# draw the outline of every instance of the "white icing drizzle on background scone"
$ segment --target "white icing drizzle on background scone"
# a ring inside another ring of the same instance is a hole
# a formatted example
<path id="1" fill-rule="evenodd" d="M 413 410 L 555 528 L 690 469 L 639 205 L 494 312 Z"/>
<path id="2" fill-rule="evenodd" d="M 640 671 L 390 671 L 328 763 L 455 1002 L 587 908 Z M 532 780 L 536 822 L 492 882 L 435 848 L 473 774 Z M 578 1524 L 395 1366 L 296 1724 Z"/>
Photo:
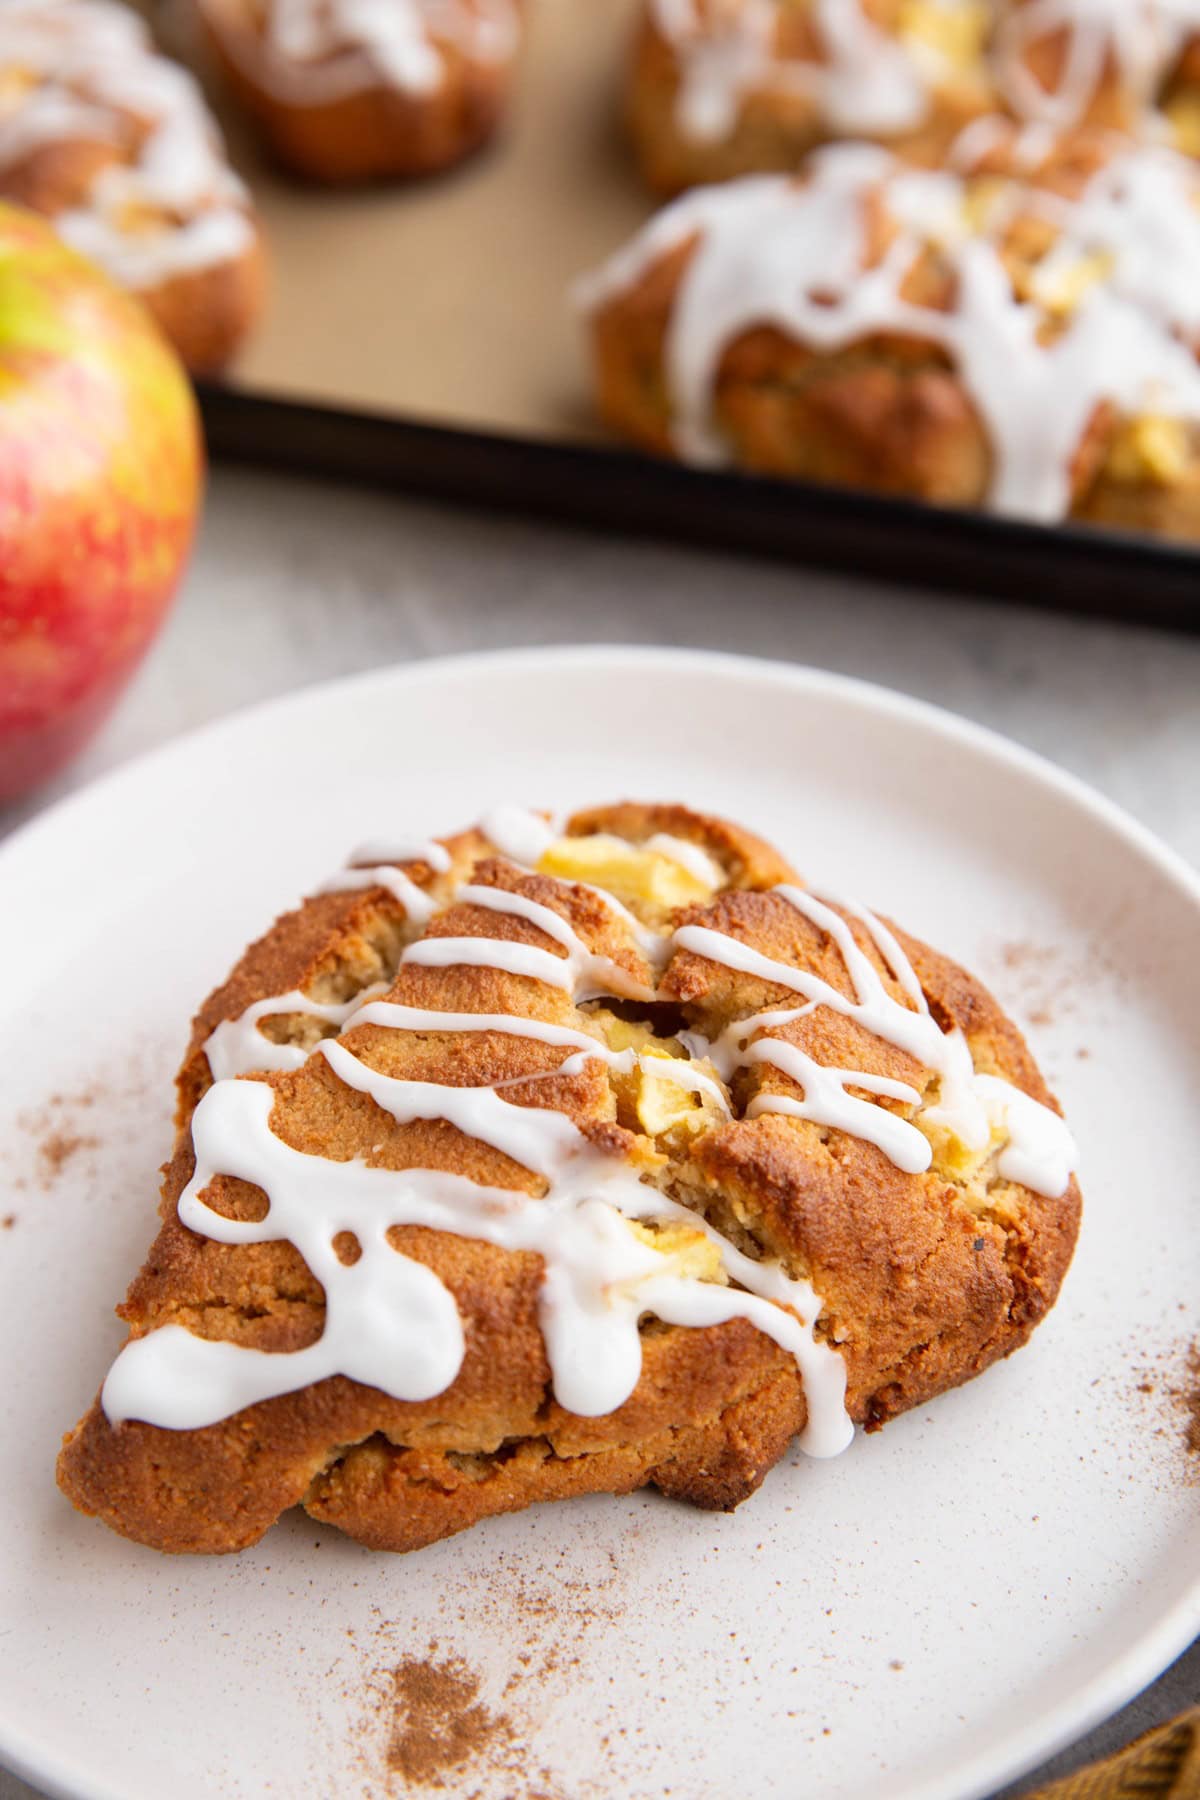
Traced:
<path id="1" fill-rule="evenodd" d="M 1081 125 L 1109 70 L 1137 108 L 1150 108 L 1190 37 L 1200 30 L 1200 0 L 1028 0 L 1000 7 L 992 47 L 992 61 L 999 93 L 1018 118 L 1042 123 L 1060 132 Z M 1039 43 L 1060 34 L 1065 37 L 1065 54 L 1055 87 L 1044 86 L 1031 69 L 1031 57 Z"/>
<path id="2" fill-rule="evenodd" d="M 815 0 L 813 15 L 826 58 L 820 62 L 782 57 L 775 48 L 780 14 L 779 0 L 746 0 L 705 13 L 697 0 L 650 0 L 650 15 L 661 35 L 675 46 L 682 68 L 676 115 L 682 133 L 697 143 L 718 142 L 732 134 L 745 96 L 763 87 L 810 97 L 832 129 L 847 134 L 895 134 L 918 126 L 927 109 L 928 91 L 918 62 L 898 41 L 874 25 L 856 0 Z"/>
<path id="3" fill-rule="evenodd" d="M 516 0 L 268 0 L 260 33 L 246 23 L 245 0 L 199 0 L 200 10 L 223 47 L 262 87 L 298 104 L 316 104 L 381 85 L 418 98 L 438 93 L 446 77 L 448 48 L 478 63 L 502 65 L 514 56 L 519 38 L 520 19 Z"/>
<path id="4" fill-rule="evenodd" d="M 571 1412 L 596 1417 L 615 1410 L 634 1392 L 641 1370 L 640 1318 L 648 1315 L 693 1328 L 745 1317 L 797 1359 L 809 1412 L 800 1446 L 813 1455 L 836 1455 L 853 1435 L 845 1407 L 845 1366 L 835 1347 L 815 1335 L 822 1303 L 810 1283 L 741 1253 L 696 1212 L 651 1188 L 624 1157 L 597 1148 L 563 1112 L 506 1102 L 499 1088 L 576 1074 L 592 1059 L 627 1074 L 635 1068 L 696 1093 L 729 1119 L 728 1095 L 716 1076 L 680 1058 L 611 1047 L 588 1032 L 524 1015 L 443 1012 L 372 998 L 370 989 L 349 1005 L 321 1006 L 296 993 L 260 1001 L 212 1033 L 206 1046 L 215 1079 L 191 1118 L 196 1169 L 177 1207 L 184 1225 L 220 1243 L 291 1242 L 326 1291 L 323 1336 L 306 1350 L 270 1354 L 164 1326 L 130 1342 L 114 1362 L 101 1396 L 106 1415 L 182 1430 L 214 1423 L 248 1406 L 340 1374 L 407 1401 L 428 1400 L 454 1382 L 466 1350 L 454 1300 L 432 1270 L 395 1250 L 386 1235 L 392 1226 L 417 1225 L 541 1255 L 545 1267 L 538 1312 L 557 1400 Z M 975 1074 L 962 1033 L 943 1034 L 931 1016 L 913 967 L 889 929 L 864 909 L 843 902 L 840 913 L 803 890 L 785 885 L 773 891 L 836 943 L 855 989 L 853 998 L 710 927 L 683 926 L 669 944 L 805 996 L 804 1006 L 743 1020 L 713 1044 L 684 1033 L 680 1045 L 727 1081 L 738 1066 L 769 1060 L 799 1082 L 805 1098 L 759 1095 L 748 1112 L 791 1112 L 865 1138 L 913 1172 L 930 1166 L 930 1143 L 914 1125 L 845 1091 L 848 1086 L 921 1105 L 917 1090 L 858 1071 L 828 1070 L 760 1034 L 825 1004 L 909 1053 L 939 1077 L 939 1093 L 923 1114 L 980 1150 L 1000 1131 L 999 1174 L 1049 1195 L 1063 1192 L 1075 1155 L 1062 1119 L 1006 1082 Z M 257 1027 L 271 1013 L 306 1012 L 335 1025 L 428 1033 L 499 1033 L 570 1051 L 556 1069 L 494 1086 L 464 1087 L 393 1078 L 369 1067 L 334 1037 L 314 1047 L 341 1083 L 368 1095 L 397 1121 L 441 1120 L 499 1152 L 546 1184 L 538 1197 L 428 1167 L 396 1171 L 298 1153 L 271 1132 L 274 1090 L 262 1081 L 229 1078 L 284 1066 Z M 525 897 L 468 882 L 453 888 L 441 904 L 468 903 L 525 919 L 559 944 L 564 956 L 496 938 L 418 938 L 402 952 L 406 964 L 457 963 L 470 962 L 565 987 L 576 999 L 650 990 L 586 947 L 559 913 Z M 629 1229 L 630 1220 L 684 1224 L 714 1247 L 727 1282 L 699 1278 Z M 264 1220 L 233 1221 L 206 1205 L 204 1193 L 218 1174 L 253 1183 L 269 1200 Z M 497 837 L 536 863 L 553 839 L 553 829 L 537 816 L 510 809 L 493 817 Z M 894 1000 L 849 930 L 847 917 L 859 920 L 911 1004 Z M 678 840 L 658 838 L 659 851 L 696 873 L 701 865 Z M 352 1232 L 361 1252 L 349 1265 L 339 1259 L 334 1240 Z M 421 846 L 420 861 L 445 874 L 450 859 Z"/>
<path id="5" fill-rule="evenodd" d="M 648 0 L 648 13 L 657 31 L 672 47 L 680 69 L 675 119 L 682 134 L 696 144 L 720 142 L 732 135 L 748 96 L 761 92 L 810 98 L 828 132 L 840 136 L 889 136 L 917 129 L 930 115 L 939 81 L 955 82 L 955 67 L 919 29 L 890 33 L 873 23 L 860 0 L 812 0 L 812 22 L 821 51 L 819 61 L 784 55 L 777 42 L 786 9 L 779 0 L 741 0 L 705 7 L 702 0 Z M 1083 121 L 1110 68 L 1137 107 L 1150 107 L 1190 36 L 1200 30 L 1200 0 L 926 0 L 925 11 L 933 17 L 986 13 L 978 79 L 991 75 L 998 97 L 1018 119 L 1068 130 Z M 1066 49 L 1053 86 L 1042 85 L 1030 64 L 1040 44 L 1062 33 Z"/>
<path id="6" fill-rule="evenodd" d="M 1163 148 L 1139 146 L 1117 149 L 1074 203 L 1032 186 L 1005 191 L 987 230 L 970 223 L 967 188 L 960 174 L 909 169 L 877 145 L 845 144 L 817 152 L 804 179 L 764 175 L 693 191 L 663 210 L 599 272 L 578 285 L 579 301 L 593 310 L 632 288 L 659 260 L 695 240 L 673 302 L 663 354 L 674 444 L 685 460 L 720 464 L 730 455 L 712 415 L 724 352 L 743 332 L 770 325 L 819 352 L 836 352 L 875 334 L 895 334 L 928 342 L 945 351 L 977 410 L 993 454 L 988 504 L 996 511 L 1052 522 L 1070 510 L 1072 461 L 1098 408 L 1109 402 L 1123 418 L 1157 414 L 1192 424 L 1200 420 L 1200 373 L 1192 348 L 1200 323 L 1200 183 L 1191 162 Z M 1018 207 L 1051 220 L 1058 238 L 1034 272 L 1030 300 L 1016 295 L 996 243 Z M 954 297 L 948 311 L 904 298 L 905 278 L 931 246 L 953 275 Z M 1042 342 L 1042 330 L 1054 319 L 1063 278 L 1082 268 L 1090 284 L 1058 333 Z M 869 269 L 869 208 L 880 201 L 897 224 L 895 240 Z"/>
<path id="7" fill-rule="evenodd" d="M 58 214 L 52 223 L 67 243 L 105 268 L 121 285 L 149 290 L 170 278 L 237 260 L 255 239 L 245 188 L 225 162 L 219 134 L 192 76 L 154 51 L 141 21 L 124 6 L 103 0 L 0 0 L 0 175 L 47 145 L 66 143 L 113 145 L 131 158 L 104 165 L 89 186 L 86 201 Z"/>

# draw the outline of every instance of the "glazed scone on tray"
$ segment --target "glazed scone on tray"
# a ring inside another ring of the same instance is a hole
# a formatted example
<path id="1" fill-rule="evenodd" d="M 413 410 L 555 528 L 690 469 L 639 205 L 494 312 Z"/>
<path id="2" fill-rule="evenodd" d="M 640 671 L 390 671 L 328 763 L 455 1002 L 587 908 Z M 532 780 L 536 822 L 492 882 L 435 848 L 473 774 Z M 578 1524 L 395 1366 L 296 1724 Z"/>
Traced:
<path id="1" fill-rule="evenodd" d="M 226 163 L 219 134 L 191 75 L 155 52 L 140 20 L 118 0 L 0 0 L 0 196 L 47 215 L 65 240 L 143 300 L 191 370 L 200 374 L 221 369 L 253 326 L 262 305 L 264 252 L 247 192 Z"/>
<path id="2" fill-rule="evenodd" d="M 694 191 L 667 207 L 579 291 L 590 321 L 599 409 L 606 422 L 650 450 L 700 463 L 719 463 L 1051 522 L 1073 515 L 1126 526 L 1148 524 L 1182 538 L 1200 537 L 1200 170 L 1175 152 L 1096 132 L 1053 143 L 1031 168 L 1026 134 L 990 120 L 986 134 L 972 128 L 974 167 L 934 171 L 905 166 L 877 145 L 836 145 L 815 153 L 799 177 L 759 176 Z"/>
<path id="3" fill-rule="evenodd" d="M 836 139 L 876 139 L 914 160 L 937 163 L 969 120 L 999 110 L 1036 130 L 1072 131 L 1089 125 L 1135 132 L 1173 129 L 1182 148 L 1200 149 L 1200 98 L 1191 64 L 1200 52 L 1199 0 L 646 0 L 628 73 L 626 112 L 645 179 L 662 193 L 753 172 L 790 171 L 816 145 Z"/>
<path id="4" fill-rule="evenodd" d="M 159 1235 L 121 1310 L 132 1331 L 91 1410 L 63 1442 L 58 1481 L 77 1508 L 162 1551 L 237 1551 L 295 1504 L 376 1549 L 409 1550 L 532 1502 L 649 1485 L 703 1507 L 731 1508 L 753 1492 L 793 1439 L 818 1456 L 976 1374 L 1021 1344 L 1055 1300 L 1077 1236 L 1079 1209 L 1071 1139 L 1020 1035 L 981 986 L 952 962 L 852 903 L 821 901 L 770 847 L 739 827 L 676 805 L 621 804 L 577 813 L 560 833 L 544 816 L 504 807 L 475 830 L 425 844 L 377 843 L 253 946 L 199 1013 L 180 1077 L 177 1144 L 165 1174 Z"/>
<path id="5" fill-rule="evenodd" d="M 191 0 L 205 36 L 233 93 L 254 121 L 275 158 L 294 173 L 318 182 L 350 182 L 425 174 L 458 163 L 492 137 L 506 108 L 522 33 L 522 0 L 393 0 L 387 5 L 364 6 L 351 0 Z"/>

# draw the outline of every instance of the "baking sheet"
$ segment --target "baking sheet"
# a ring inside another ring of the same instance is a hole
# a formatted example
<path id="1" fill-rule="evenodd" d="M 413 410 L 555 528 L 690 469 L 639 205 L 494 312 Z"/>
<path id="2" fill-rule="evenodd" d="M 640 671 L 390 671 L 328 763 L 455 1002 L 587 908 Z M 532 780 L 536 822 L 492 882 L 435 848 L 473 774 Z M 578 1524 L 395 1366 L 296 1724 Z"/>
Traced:
<path id="1" fill-rule="evenodd" d="M 624 141 L 620 117 L 622 73 L 639 0 L 528 0 L 528 37 L 506 126 L 492 147 L 445 175 L 412 183 L 357 190 L 326 189 L 293 182 L 270 167 L 246 126 L 209 82 L 236 164 L 254 191 L 270 241 L 274 285 L 266 318 L 225 382 L 200 391 L 212 453 L 534 513 L 547 517 L 752 551 L 914 583 L 1193 629 L 1200 625 L 1200 553 L 1189 547 L 1072 525 L 1050 528 L 817 486 L 687 468 L 643 457 L 608 438 L 593 419 L 584 332 L 569 299 L 572 282 L 604 260 L 655 208 Z"/>

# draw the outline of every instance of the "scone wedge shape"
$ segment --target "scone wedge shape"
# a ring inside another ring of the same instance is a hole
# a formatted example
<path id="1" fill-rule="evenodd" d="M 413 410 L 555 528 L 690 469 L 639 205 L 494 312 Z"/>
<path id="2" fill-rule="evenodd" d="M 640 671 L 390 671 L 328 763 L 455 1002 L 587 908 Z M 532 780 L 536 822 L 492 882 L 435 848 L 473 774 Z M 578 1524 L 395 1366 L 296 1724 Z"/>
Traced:
<path id="1" fill-rule="evenodd" d="M 504 810 L 478 829 L 419 846 L 377 845 L 255 943 L 199 1013 L 179 1079 L 178 1141 L 165 1171 L 159 1234 L 120 1311 L 132 1333 L 92 1409 L 63 1442 L 58 1481 L 74 1505 L 135 1540 L 172 1553 L 241 1550 L 296 1504 L 375 1549 L 410 1550 L 531 1502 L 651 1485 L 700 1506 L 730 1509 L 754 1492 L 794 1439 L 818 1455 L 973 1376 L 1021 1344 L 1055 1300 L 1076 1240 L 1080 1204 L 1068 1132 L 1019 1033 L 980 985 L 947 959 L 858 906 L 818 899 L 770 847 L 738 827 L 676 806 L 629 803 L 577 813 L 559 833 L 539 815 Z"/>

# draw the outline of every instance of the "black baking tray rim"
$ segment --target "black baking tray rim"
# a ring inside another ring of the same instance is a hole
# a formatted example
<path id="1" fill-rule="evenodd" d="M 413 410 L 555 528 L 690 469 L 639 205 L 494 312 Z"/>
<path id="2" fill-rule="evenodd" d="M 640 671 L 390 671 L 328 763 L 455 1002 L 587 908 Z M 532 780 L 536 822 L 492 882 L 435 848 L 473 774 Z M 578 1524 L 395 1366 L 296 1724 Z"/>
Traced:
<path id="1" fill-rule="evenodd" d="M 1054 527 L 923 505 L 851 490 L 687 467 L 615 447 L 507 436 L 281 398 L 215 383 L 201 383 L 198 390 L 210 452 L 217 459 L 242 461 L 630 534 L 749 552 L 920 588 L 952 591 L 1187 630 L 1200 629 L 1200 549 L 1136 534 L 1068 524 Z"/>

